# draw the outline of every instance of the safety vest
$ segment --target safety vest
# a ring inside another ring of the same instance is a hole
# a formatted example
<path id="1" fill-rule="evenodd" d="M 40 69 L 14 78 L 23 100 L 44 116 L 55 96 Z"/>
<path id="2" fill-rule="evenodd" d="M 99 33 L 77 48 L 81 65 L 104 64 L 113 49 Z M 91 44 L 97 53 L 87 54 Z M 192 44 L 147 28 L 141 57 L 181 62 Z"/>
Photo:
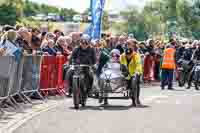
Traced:
<path id="1" fill-rule="evenodd" d="M 130 79 L 131 75 L 132 76 L 137 72 L 139 72 L 141 75 L 143 71 L 142 68 L 141 59 L 138 53 L 133 53 L 132 59 L 131 60 L 129 64 L 128 64 L 125 53 L 121 55 L 120 58 L 120 64 L 122 64 L 128 67 L 129 74 L 131 74 L 126 78 L 129 79 Z"/>
<path id="2" fill-rule="evenodd" d="M 164 52 L 163 60 L 161 68 L 162 67 L 164 69 L 175 69 L 176 65 L 175 64 L 175 49 L 171 48 L 167 48 Z"/>

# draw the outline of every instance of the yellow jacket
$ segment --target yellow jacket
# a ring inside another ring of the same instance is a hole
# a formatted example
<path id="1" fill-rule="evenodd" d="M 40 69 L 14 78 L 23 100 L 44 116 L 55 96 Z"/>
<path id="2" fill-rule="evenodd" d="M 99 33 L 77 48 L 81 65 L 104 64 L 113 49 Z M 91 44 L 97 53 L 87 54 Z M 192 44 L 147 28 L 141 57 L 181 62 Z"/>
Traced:
<path id="1" fill-rule="evenodd" d="M 125 53 L 120 56 L 120 64 L 124 65 L 128 67 L 129 74 L 130 74 L 128 78 L 129 79 L 133 76 L 138 72 L 140 74 L 142 74 L 143 73 L 142 66 L 141 58 L 139 54 L 135 52 L 134 52 L 131 60 L 129 64 L 130 65 L 128 65 Z"/>

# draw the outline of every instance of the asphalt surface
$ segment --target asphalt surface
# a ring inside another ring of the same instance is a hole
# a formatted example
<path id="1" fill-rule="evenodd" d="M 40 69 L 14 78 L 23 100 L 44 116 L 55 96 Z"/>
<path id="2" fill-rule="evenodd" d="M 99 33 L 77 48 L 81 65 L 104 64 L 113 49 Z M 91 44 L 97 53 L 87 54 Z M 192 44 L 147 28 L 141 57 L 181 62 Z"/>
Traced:
<path id="1" fill-rule="evenodd" d="M 19 127 L 14 133 L 123 133 L 189 133 L 200 133 L 200 108 L 199 104 L 200 98 L 200 91 L 191 90 L 187 90 L 179 88 L 174 91 L 169 91 L 167 90 L 161 91 L 159 87 L 151 86 L 143 87 L 142 92 L 141 101 L 148 107 L 142 108 L 135 108 L 130 106 L 132 100 L 110 100 L 108 106 L 103 106 L 99 105 L 98 100 L 89 99 L 87 103 L 87 107 L 83 108 L 79 110 L 74 110 L 72 105 L 72 100 L 68 100 L 54 109 L 44 112 L 28 121 L 24 124 Z"/>

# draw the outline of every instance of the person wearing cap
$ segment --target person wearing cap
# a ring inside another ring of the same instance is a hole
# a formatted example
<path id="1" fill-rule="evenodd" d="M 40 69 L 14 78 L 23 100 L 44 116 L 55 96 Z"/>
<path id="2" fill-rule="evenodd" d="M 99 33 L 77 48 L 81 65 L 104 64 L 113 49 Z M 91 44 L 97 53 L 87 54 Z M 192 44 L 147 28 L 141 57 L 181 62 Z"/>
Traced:
<path id="1" fill-rule="evenodd" d="M 95 49 L 90 47 L 90 42 L 91 42 L 90 38 L 87 34 L 83 34 L 80 40 L 80 45 L 73 50 L 71 55 L 69 63 L 72 64 L 79 64 L 88 65 L 92 65 L 92 66 L 96 64 L 96 56 Z M 88 91 L 88 95 L 89 93 L 89 92 L 92 88 L 93 80 L 93 76 L 91 72 L 87 70 L 86 72 L 85 70 L 86 80 L 86 84 Z M 72 89 L 72 80 L 73 72 L 70 68 L 67 73 L 67 77 L 69 81 L 70 91 L 69 93 L 71 93 Z"/>
<path id="2" fill-rule="evenodd" d="M 127 48 L 124 53 L 120 56 L 120 62 L 123 74 L 126 67 L 128 71 L 128 73 L 127 71 L 124 75 L 126 78 L 128 82 L 128 88 L 126 89 L 131 89 L 131 85 L 133 81 L 133 77 L 137 75 L 140 75 L 142 73 L 141 68 L 141 63 L 138 57 L 136 52 L 134 52 L 132 48 Z M 133 106 L 140 106 L 141 102 L 140 104 L 139 97 L 135 95 L 132 98 L 132 102 Z"/>
<path id="3" fill-rule="evenodd" d="M 165 51 L 164 49 L 163 59 L 161 65 L 162 72 L 161 77 L 162 77 L 161 80 L 161 89 L 163 90 L 165 89 L 165 85 L 168 85 L 168 89 L 171 90 L 173 90 L 173 77 L 174 71 L 176 67 L 175 58 L 175 50 L 172 44 L 167 44 Z"/>

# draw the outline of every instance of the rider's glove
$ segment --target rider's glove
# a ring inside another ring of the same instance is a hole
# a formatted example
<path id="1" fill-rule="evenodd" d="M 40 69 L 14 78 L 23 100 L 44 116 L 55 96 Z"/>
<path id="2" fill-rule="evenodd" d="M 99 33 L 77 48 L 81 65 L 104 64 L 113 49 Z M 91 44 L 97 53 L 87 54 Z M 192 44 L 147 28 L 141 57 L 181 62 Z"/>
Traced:
<path id="1" fill-rule="evenodd" d="M 138 72 L 136 72 L 136 75 L 139 76 L 141 74 Z"/>

